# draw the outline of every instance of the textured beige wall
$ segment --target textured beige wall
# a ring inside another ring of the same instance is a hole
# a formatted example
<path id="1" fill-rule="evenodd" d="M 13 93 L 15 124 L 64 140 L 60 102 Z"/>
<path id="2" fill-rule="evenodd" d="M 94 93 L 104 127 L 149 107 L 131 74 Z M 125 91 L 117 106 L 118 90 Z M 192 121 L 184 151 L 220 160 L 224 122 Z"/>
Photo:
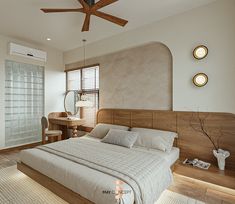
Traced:
<path id="1" fill-rule="evenodd" d="M 235 113 L 235 91 L 233 91 L 235 84 L 234 76 L 235 76 L 234 50 L 235 44 L 235 28 L 234 24 L 235 14 L 235 0 L 219 0 L 215 2 L 199 8 L 174 16 L 162 20 L 146 26 L 130 31 L 93 43 L 87 45 L 87 54 L 88 58 L 113 52 L 153 41 L 162 42 L 168 46 L 173 56 L 173 110 L 199 111 L 226 112 Z M 193 59 L 192 55 L 192 51 L 198 44 L 205 44 L 209 49 L 209 54 L 206 59 L 198 61 Z M 81 60 L 83 55 L 82 48 L 78 48 L 64 53 L 64 60 L 66 64 Z M 209 82 L 204 88 L 197 88 L 192 83 L 192 77 L 199 72 L 205 72 L 209 77 Z"/>
<path id="2" fill-rule="evenodd" d="M 86 65 L 98 63 L 100 64 L 100 108 L 118 108 L 147 109 L 168 110 L 172 110 L 172 57 L 168 48 L 161 43 L 154 42 L 149 44 L 141 46 L 94 58 L 90 59 L 86 61 Z M 67 69 L 79 67 L 83 65 L 83 61 L 66 66 Z"/>

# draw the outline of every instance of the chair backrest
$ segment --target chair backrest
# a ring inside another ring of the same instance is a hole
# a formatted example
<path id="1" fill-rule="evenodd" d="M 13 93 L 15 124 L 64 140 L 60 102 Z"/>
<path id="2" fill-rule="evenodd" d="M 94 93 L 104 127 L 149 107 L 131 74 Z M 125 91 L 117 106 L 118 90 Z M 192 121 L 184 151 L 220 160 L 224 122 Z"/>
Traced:
<path id="1" fill-rule="evenodd" d="M 43 116 L 41 119 L 42 133 L 42 144 L 46 144 L 46 137 L 45 133 L 47 128 L 48 128 L 48 122 L 47 118 Z"/>
<path id="2" fill-rule="evenodd" d="M 48 122 L 47 118 L 43 116 L 41 119 L 41 123 L 42 129 L 47 129 L 48 127 Z"/>

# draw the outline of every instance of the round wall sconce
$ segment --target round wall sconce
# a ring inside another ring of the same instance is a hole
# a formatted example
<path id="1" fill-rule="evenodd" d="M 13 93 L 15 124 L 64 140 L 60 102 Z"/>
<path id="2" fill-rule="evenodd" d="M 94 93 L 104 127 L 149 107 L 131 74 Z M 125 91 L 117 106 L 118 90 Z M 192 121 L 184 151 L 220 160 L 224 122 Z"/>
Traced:
<path id="1" fill-rule="evenodd" d="M 208 82 L 208 76 L 204 73 L 200 73 L 196 74 L 193 78 L 193 82 L 197 87 L 201 87 L 205 86 Z"/>
<path id="2" fill-rule="evenodd" d="M 205 58 L 208 54 L 208 48 L 206 46 L 202 45 L 201 45 L 199 46 L 198 46 L 194 49 L 193 54 L 194 58 L 200 60 Z"/>

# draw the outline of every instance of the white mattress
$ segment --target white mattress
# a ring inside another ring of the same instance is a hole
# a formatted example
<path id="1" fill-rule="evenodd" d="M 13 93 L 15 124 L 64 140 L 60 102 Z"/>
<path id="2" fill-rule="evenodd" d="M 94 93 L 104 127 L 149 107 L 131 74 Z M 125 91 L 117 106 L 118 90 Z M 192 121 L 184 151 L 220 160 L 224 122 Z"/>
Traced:
<path id="1" fill-rule="evenodd" d="M 179 155 L 180 151 L 179 148 L 175 147 L 173 147 L 171 151 L 169 152 L 171 153 L 167 153 L 159 150 L 154 150 L 152 149 L 147 151 L 152 151 L 157 153 L 158 154 L 166 160 L 168 165 L 171 166 L 179 159 Z"/>
<path id="2" fill-rule="evenodd" d="M 21 151 L 20 157 L 22 162 L 36 170 L 58 182 L 77 193 L 91 201 L 97 204 L 110 204 L 115 203 L 114 195 L 112 191 L 115 190 L 115 186 L 116 178 L 98 171 L 94 170 L 71 161 L 46 152 L 38 149 L 30 149 Z M 161 157 L 165 157 L 164 158 L 170 166 L 179 158 L 179 149 L 174 147 L 170 153 L 165 153 L 161 151 L 156 150 L 152 150 Z M 128 184 L 124 184 L 124 189 L 132 193 L 125 194 L 123 198 L 126 204 L 134 204 L 134 196 L 131 188 Z M 103 193 L 103 191 L 109 191 L 111 190 L 111 194 Z M 85 137 L 88 139 L 92 139 L 94 138 Z"/>

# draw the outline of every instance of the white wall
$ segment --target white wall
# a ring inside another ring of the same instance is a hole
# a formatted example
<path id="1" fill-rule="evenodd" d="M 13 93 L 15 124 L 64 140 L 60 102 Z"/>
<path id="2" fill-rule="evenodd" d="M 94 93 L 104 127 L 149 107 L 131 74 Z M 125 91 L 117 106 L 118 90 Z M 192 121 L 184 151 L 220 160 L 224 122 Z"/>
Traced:
<path id="1" fill-rule="evenodd" d="M 59 111 L 64 111 L 63 104 L 63 100 L 65 89 L 65 78 L 63 62 L 63 53 L 60 51 L 52 48 L 40 46 L 35 44 L 25 42 L 3 36 L 0 35 L 0 131 L 0 149 L 4 147 L 5 139 L 5 112 L 4 108 L 5 96 L 4 89 L 5 91 L 5 60 L 7 59 L 25 63 L 40 65 L 45 66 L 45 116 L 50 112 Z M 18 43 L 22 45 L 29 46 L 37 49 L 41 49 L 47 52 L 48 56 L 47 63 L 44 63 L 29 59 L 20 57 L 12 56 L 8 55 L 8 42 L 13 42 Z"/>
<path id="2" fill-rule="evenodd" d="M 235 28 L 234 24 L 235 14 L 235 0 L 219 0 L 206 6 L 189 11 L 185 13 L 162 20 L 150 25 L 146 26 L 90 44 L 87 47 L 87 56 L 88 58 L 102 55 L 135 46 L 147 43 L 151 41 L 157 41 L 166 44 L 170 49 L 173 55 L 173 110 L 193 110 L 221 112 L 228 112 L 235 113 L 235 91 L 233 90 L 235 86 L 235 82 L 234 78 L 235 74 L 234 51 L 235 43 Z M 208 46 L 209 50 L 209 55 L 205 60 L 199 61 L 193 60 L 192 53 L 193 48 L 200 44 L 204 44 Z M 209 77 L 209 82 L 207 86 L 202 88 L 198 88 L 192 85 L 192 77 L 199 72 L 205 72 Z M 80 48 L 64 53 L 64 60 L 65 64 L 73 63 L 82 59 L 83 55 L 82 49 Z"/>

